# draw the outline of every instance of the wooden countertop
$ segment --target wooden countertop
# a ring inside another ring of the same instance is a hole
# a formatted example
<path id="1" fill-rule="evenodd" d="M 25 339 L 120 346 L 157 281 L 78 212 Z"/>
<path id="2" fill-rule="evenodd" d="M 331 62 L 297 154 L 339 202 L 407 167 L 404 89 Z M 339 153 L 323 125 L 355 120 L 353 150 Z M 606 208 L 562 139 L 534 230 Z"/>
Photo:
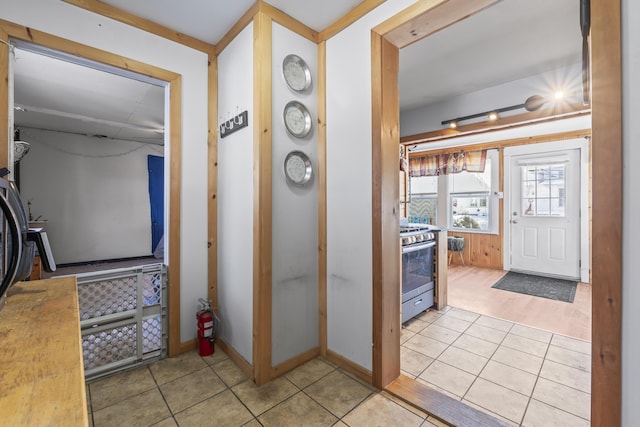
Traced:
<path id="1" fill-rule="evenodd" d="M 0 425 L 17 426 L 87 426 L 88 422 L 80 330 L 76 277 L 60 278 L 17 283 L 9 291 L 6 305 L 0 312 Z"/>

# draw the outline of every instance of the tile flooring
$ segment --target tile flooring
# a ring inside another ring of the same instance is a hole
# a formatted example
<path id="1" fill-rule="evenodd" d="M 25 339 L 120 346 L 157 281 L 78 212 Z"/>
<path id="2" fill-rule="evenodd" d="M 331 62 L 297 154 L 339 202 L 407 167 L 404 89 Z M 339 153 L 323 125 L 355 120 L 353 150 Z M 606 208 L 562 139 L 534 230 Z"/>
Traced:
<path id="1" fill-rule="evenodd" d="M 379 392 L 324 359 L 318 358 L 259 388 L 219 349 L 211 357 L 200 357 L 195 351 L 91 382 L 87 386 L 88 411 L 91 426 L 293 426 L 441 426 L 445 424 L 383 392 Z M 455 308 L 440 311 L 429 311 L 408 322 L 402 331 L 401 366 L 403 373 L 510 424 L 528 426 L 588 426 L 590 413 L 590 343 Z"/>
<path id="2" fill-rule="evenodd" d="M 90 425 L 98 427 L 109 426 L 249 426 L 400 426 L 431 427 L 444 425 L 426 414 L 405 404 L 385 392 L 379 392 L 323 359 L 317 358 L 277 379 L 258 387 L 219 349 L 211 357 L 200 357 L 195 351 L 91 382 L 87 387 L 87 394 Z"/>
<path id="3" fill-rule="evenodd" d="M 447 307 L 444 311 L 428 311 L 407 322 L 401 334 L 401 369 L 403 374 L 429 385 L 465 403 L 514 425 L 533 426 L 589 426 L 590 413 L 591 343 L 456 308 Z"/>

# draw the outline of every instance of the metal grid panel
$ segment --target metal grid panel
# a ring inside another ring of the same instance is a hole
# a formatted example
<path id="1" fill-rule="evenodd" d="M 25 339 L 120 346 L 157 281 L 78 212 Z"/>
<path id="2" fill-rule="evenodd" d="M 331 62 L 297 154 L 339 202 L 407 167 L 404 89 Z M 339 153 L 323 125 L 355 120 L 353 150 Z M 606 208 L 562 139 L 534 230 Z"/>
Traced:
<path id="1" fill-rule="evenodd" d="M 112 270 L 78 275 L 78 288 L 82 331 L 85 374 L 86 379 L 93 378 L 134 366 L 150 359 L 166 356 L 166 341 L 167 314 L 166 305 L 167 283 L 166 267 L 162 263 L 127 269 Z"/>

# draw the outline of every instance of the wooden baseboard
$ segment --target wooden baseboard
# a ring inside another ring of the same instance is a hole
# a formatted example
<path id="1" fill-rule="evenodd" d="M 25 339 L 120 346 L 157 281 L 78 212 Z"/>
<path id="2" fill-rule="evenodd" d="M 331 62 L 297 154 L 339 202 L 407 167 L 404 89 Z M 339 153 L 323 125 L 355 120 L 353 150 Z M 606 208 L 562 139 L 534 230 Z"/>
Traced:
<path id="1" fill-rule="evenodd" d="M 423 410 L 450 425 L 470 427 L 484 426 L 491 427 L 501 427 L 508 426 L 509 424 L 467 405 L 407 376 L 401 375 L 397 379 L 387 386 L 385 390 L 412 405 Z"/>
<path id="2" fill-rule="evenodd" d="M 313 348 L 307 351 L 272 368 L 271 373 L 271 379 L 274 379 L 290 371 L 319 356 L 320 356 L 320 349 L 318 346 L 317 348 Z"/>
<path id="3" fill-rule="evenodd" d="M 189 341 L 183 342 L 180 343 L 179 352 L 178 354 L 182 354 L 191 351 L 195 349 L 197 345 L 197 341 L 198 340 L 194 339 Z"/>
<path id="4" fill-rule="evenodd" d="M 233 362 L 250 378 L 255 381 L 254 374 L 253 366 L 246 361 L 234 348 L 218 337 L 216 341 L 217 346 L 224 351 Z"/>
<path id="5" fill-rule="evenodd" d="M 326 359 L 331 362 L 335 364 L 341 368 L 353 374 L 368 384 L 373 384 L 373 379 L 372 372 L 337 353 L 336 353 L 331 350 L 327 349 Z"/>

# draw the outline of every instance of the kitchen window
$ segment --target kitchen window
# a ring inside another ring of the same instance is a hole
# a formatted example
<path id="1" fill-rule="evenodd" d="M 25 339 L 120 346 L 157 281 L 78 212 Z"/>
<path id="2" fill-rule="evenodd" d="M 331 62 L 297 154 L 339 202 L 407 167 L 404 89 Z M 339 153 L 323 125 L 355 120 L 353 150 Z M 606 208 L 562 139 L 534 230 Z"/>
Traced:
<path id="1" fill-rule="evenodd" d="M 414 176 L 409 179 L 409 191 L 408 218 L 410 222 L 426 222 L 425 218 L 429 219 L 430 223 L 456 231 L 475 232 L 498 234 L 499 230 L 499 206 L 497 193 L 499 186 L 498 149 L 491 149 L 486 151 L 486 158 L 484 172 L 463 172 L 430 176 Z"/>
<path id="2" fill-rule="evenodd" d="M 490 158 L 487 158 L 484 172 L 480 173 L 464 171 L 456 174 L 447 175 L 449 181 L 450 209 L 450 228 L 477 231 L 490 231 L 490 219 L 492 212 L 490 212 L 490 199 L 492 188 L 492 163 Z"/>

